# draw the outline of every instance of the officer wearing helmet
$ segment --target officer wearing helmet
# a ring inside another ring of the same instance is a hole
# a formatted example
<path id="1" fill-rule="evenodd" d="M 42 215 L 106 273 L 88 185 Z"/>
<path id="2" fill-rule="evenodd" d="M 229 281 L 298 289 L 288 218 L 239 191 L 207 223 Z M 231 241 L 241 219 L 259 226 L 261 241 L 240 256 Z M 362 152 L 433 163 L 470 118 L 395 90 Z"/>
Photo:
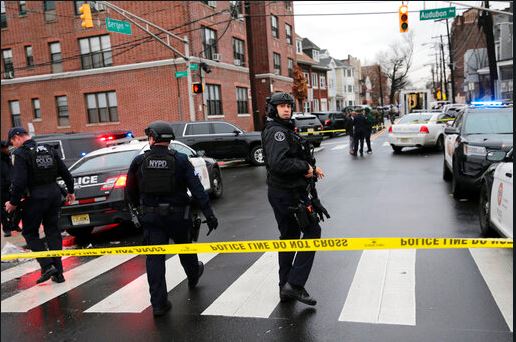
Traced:
<path id="1" fill-rule="evenodd" d="M 150 149 L 133 160 L 128 172 L 126 189 L 129 201 L 133 208 L 138 208 L 138 218 L 144 230 L 145 243 L 152 245 L 168 244 L 170 239 L 179 244 L 192 243 L 190 231 L 193 223 L 189 205 L 190 199 L 186 191 L 189 189 L 193 197 L 197 201 L 207 220 L 209 232 L 217 228 L 218 222 L 211 208 L 208 197 L 192 165 L 185 154 L 169 149 L 170 141 L 175 139 L 172 126 L 164 121 L 154 121 L 145 130 L 150 145 Z M 168 298 L 168 294 L 165 275 L 165 255 L 148 255 L 146 261 L 147 277 L 154 316 L 162 316 L 171 309 L 172 305 Z M 188 279 L 188 285 L 190 289 L 195 288 L 204 270 L 204 264 L 199 261 L 196 254 L 180 254 L 179 258 Z"/>
<path id="2" fill-rule="evenodd" d="M 288 93 L 275 93 L 267 100 L 267 121 L 262 134 L 262 143 L 267 174 L 268 198 L 273 209 L 280 233 L 280 239 L 299 239 L 303 233 L 303 239 L 317 239 L 321 237 L 321 228 L 317 221 L 307 216 L 307 210 L 312 206 L 307 187 L 312 177 L 323 178 L 324 174 L 320 168 L 310 164 L 312 160 L 307 160 L 306 142 L 294 132 L 294 123 L 291 117 L 295 100 Z M 308 294 L 305 288 L 314 260 L 315 252 L 280 252 L 279 257 L 279 280 L 281 302 L 296 300 L 308 305 L 316 305 L 316 300 Z"/>

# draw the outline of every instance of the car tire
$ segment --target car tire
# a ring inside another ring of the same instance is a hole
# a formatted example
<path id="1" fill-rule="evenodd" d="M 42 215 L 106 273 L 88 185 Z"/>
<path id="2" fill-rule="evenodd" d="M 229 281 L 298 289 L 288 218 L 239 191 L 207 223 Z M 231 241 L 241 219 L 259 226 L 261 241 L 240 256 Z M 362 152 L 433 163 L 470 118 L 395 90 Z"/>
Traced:
<path id="1" fill-rule="evenodd" d="M 455 160 L 453 165 L 452 188 L 452 194 L 455 199 L 461 199 L 465 198 L 466 192 L 465 194 L 464 186 L 460 181 L 459 179 L 458 168 L 456 165 Z"/>
<path id="2" fill-rule="evenodd" d="M 212 191 L 210 194 L 211 198 L 218 198 L 222 197 L 223 193 L 223 185 L 221 173 L 220 169 L 214 167 L 213 172 L 213 178 L 211 182 L 211 185 Z"/>
<path id="3" fill-rule="evenodd" d="M 480 193 L 479 204 L 479 216 L 480 226 L 481 232 L 484 237 L 487 237 L 491 235 L 493 231 L 490 221 L 490 204 L 489 191 L 487 186 L 484 182 L 481 187 Z"/>
<path id="4" fill-rule="evenodd" d="M 77 238 L 78 239 L 86 239 L 90 237 L 94 227 L 85 227 L 83 228 L 71 228 L 66 230 L 68 234 Z"/>
<path id="5" fill-rule="evenodd" d="M 402 151 L 402 147 L 394 145 L 391 145 L 392 149 L 393 149 L 394 153 L 400 153 Z"/>
<path id="6" fill-rule="evenodd" d="M 442 176 L 444 181 L 448 182 L 452 180 L 453 176 L 449 169 L 448 168 L 444 159 L 443 161 L 443 171 Z"/>
<path id="7" fill-rule="evenodd" d="M 440 152 L 442 152 L 444 149 L 444 137 L 441 135 L 440 135 L 437 140 L 436 145 L 436 150 Z"/>
<path id="8" fill-rule="evenodd" d="M 317 141 L 319 142 L 314 142 L 313 145 L 315 147 L 320 147 L 321 145 L 321 141 Z"/>
<path id="9" fill-rule="evenodd" d="M 263 154 L 263 147 L 260 145 L 255 145 L 251 150 L 249 154 L 249 159 L 250 163 L 256 166 L 262 166 L 265 164 Z"/>

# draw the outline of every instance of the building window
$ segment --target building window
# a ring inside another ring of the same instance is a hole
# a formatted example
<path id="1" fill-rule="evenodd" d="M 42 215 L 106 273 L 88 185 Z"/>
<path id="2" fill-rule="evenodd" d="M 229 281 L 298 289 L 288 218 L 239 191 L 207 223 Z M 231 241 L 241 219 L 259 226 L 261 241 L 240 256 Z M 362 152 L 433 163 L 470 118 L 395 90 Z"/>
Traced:
<path id="1" fill-rule="evenodd" d="M 97 3 L 96 1 L 76 1 L 78 0 L 74 1 L 75 7 L 75 15 L 80 15 L 80 11 L 79 10 L 82 5 L 86 3 L 90 5 L 91 11 L 92 13 L 97 12 L 103 11 L 105 10 L 105 6 Z"/>
<path id="2" fill-rule="evenodd" d="M 216 6 L 217 1 L 200 1 L 203 3 L 211 7 L 215 8 Z"/>
<path id="3" fill-rule="evenodd" d="M 207 115 L 223 115 L 222 103 L 221 98 L 221 89 L 220 85 L 207 84 Z"/>
<path id="4" fill-rule="evenodd" d="M 32 51 L 32 46 L 25 46 L 26 62 L 28 67 L 29 66 L 34 66 L 33 56 Z"/>
<path id="5" fill-rule="evenodd" d="M 117 98 L 115 92 L 104 92 L 100 93 L 86 94 L 87 107 L 88 115 L 88 123 L 118 122 L 119 118 L 118 119 Z"/>
<path id="6" fill-rule="evenodd" d="M 314 112 L 316 112 L 320 111 L 319 100 L 320 99 L 315 99 L 313 100 L 314 106 L 313 104 Z"/>
<path id="7" fill-rule="evenodd" d="M 22 125 L 21 118 L 19 101 L 9 101 L 9 105 L 11 113 L 12 123 L 13 127 L 21 127 Z"/>
<path id="8" fill-rule="evenodd" d="M 302 41 L 300 40 L 296 40 L 296 53 L 299 54 L 303 54 L 302 43 Z"/>
<path id="9" fill-rule="evenodd" d="M 236 88 L 237 104 L 237 113 L 240 114 L 247 114 L 249 113 L 248 108 L 248 89 L 246 88 L 238 87 Z"/>
<path id="10" fill-rule="evenodd" d="M 285 7 L 287 11 L 292 11 L 292 1 L 284 1 Z"/>
<path id="11" fill-rule="evenodd" d="M 235 65 L 239 65 L 243 66 L 245 61 L 245 57 L 244 52 L 245 52 L 244 47 L 244 41 L 236 38 L 233 38 L 233 43 L 234 63 Z"/>
<path id="12" fill-rule="evenodd" d="M 289 77 L 293 77 L 294 76 L 293 71 L 294 65 L 294 61 L 292 59 L 288 58 L 287 68 L 288 70 L 288 75 Z"/>
<path id="13" fill-rule="evenodd" d="M 214 59 L 214 55 L 218 53 L 217 46 L 217 36 L 216 31 L 213 30 L 206 27 L 203 27 L 203 49 L 204 57 L 210 59 Z"/>
<path id="14" fill-rule="evenodd" d="M 353 86 L 352 85 L 348 85 L 348 93 L 353 93 Z"/>
<path id="15" fill-rule="evenodd" d="M 312 56 L 313 54 L 313 59 L 318 62 L 319 62 L 319 51 L 317 50 L 311 50 L 313 51 Z"/>
<path id="16" fill-rule="evenodd" d="M 40 100 L 36 98 L 34 98 L 33 100 L 32 98 L 32 103 L 34 119 L 41 119 L 41 113 L 40 104 Z"/>
<path id="17" fill-rule="evenodd" d="M 105 35 L 101 36 L 91 37 L 79 40 L 81 55 L 81 62 L 83 70 L 95 68 L 100 68 L 110 66 L 112 65 L 112 54 L 109 35 Z"/>
<path id="18" fill-rule="evenodd" d="M 326 77 L 322 75 L 320 75 L 320 88 L 326 88 Z"/>
<path id="19" fill-rule="evenodd" d="M 271 18 L 271 25 L 272 35 L 274 38 L 278 38 L 279 36 L 278 18 L 277 16 L 272 15 Z"/>
<path id="20" fill-rule="evenodd" d="M 347 77 L 351 77 L 351 71 L 349 68 L 347 71 Z"/>
<path id="21" fill-rule="evenodd" d="M 353 105 L 353 101 L 351 100 L 349 100 L 348 103 L 349 106 L 352 106 Z"/>
<path id="22" fill-rule="evenodd" d="M 45 21 L 49 22 L 54 21 L 55 21 L 57 17 L 56 14 L 56 1 L 44 1 L 44 13 Z"/>
<path id="23" fill-rule="evenodd" d="M 273 61 L 274 73 L 276 74 L 280 74 L 281 72 L 281 57 L 279 54 L 275 53 L 273 53 Z"/>
<path id="24" fill-rule="evenodd" d="M 292 29 L 291 25 L 287 24 L 285 24 L 286 38 L 287 44 L 292 45 Z"/>
<path id="25" fill-rule="evenodd" d="M 314 88 L 318 88 L 318 75 L 316 73 L 312 73 L 312 87 Z"/>
<path id="26" fill-rule="evenodd" d="M 51 57 L 50 55 L 52 73 L 58 73 L 63 71 L 62 60 L 61 49 L 59 41 L 54 43 L 49 43 Z"/>
<path id="27" fill-rule="evenodd" d="M 22 16 L 26 15 L 26 1 L 19 1 L 19 15 Z"/>
<path id="28" fill-rule="evenodd" d="M 10 49 L 5 49 L 7 50 L 2 50 L 2 56 L 4 68 L 4 77 L 5 79 L 9 79 L 14 78 L 14 69 L 12 55 L 12 50 Z"/>
<path id="29" fill-rule="evenodd" d="M 62 127 L 65 126 L 69 126 L 69 116 L 67 100 L 67 96 L 57 96 L 56 99 L 57 108 L 58 126 Z"/>
<path id="30" fill-rule="evenodd" d="M 7 28 L 7 18 L 5 5 L 5 1 L 1 1 L 1 12 L 0 28 Z"/>
<path id="31" fill-rule="evenodd" d="M 307 85 L 309 88 L 311 84 L 310 81 L 309 73 L 305 72 L 303 72 L 303 75 L 304 77 L 307 82 Z"/>
<path id="32" fill-rule="evenodd" d="M 232 18 L 237 19 L 241 18 L 243 14 L 242 9 L 242 5 L 243 5 L 242 1 L 230 1 L 230 10 Z"/>

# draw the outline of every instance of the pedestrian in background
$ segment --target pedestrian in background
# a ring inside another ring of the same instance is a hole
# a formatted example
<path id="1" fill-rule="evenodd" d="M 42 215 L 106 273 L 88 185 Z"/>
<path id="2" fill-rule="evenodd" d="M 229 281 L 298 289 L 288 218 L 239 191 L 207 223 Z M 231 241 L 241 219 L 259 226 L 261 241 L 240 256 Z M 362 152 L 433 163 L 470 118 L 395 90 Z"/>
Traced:
<path id="1" fill-rule="evenodd" d="M 356 114 L 357 113 L 353 111 L 346 114 L 346 118 L 345 127 L 347 133 L 349 137 L 349 153 L 353 155 L 355 153 L 354 146 L 355 146 L 354 141 L 354 118 Z"/>
<path id="2" fill-rule="evenodd" d="M 168 244 L 170 239 L 179 244 L 192 243 L 191 230 L 193 225 L 190 204 L 190 199 L 187 192 L 189 190 L 206 217 L 209 230 L 208 234 L 218 226 L 218 221 L 211 208 L 208 196 L 187 155 L 173 150 L 169 150 L 170 141 L 176 139 L 171 125 L 164 121 L 154 121 L 145 130 L 150 146 L 150 150 L 134 158 L 128 172 L 126 189 L 129 200 L 133 208 L 138 208 L 138 217 L 144 231 L 144 242 L 149 245 L 157 245 Z M 168 299 L 168 294 L 165 273 L 165 255 L 148 255 L 146 259 L 146 266 L 150 297 L 154 316 L 162 316 L 172 308 L 172 304 Z M 188 288 L 195 288 L 204 270 L 204 264 L 199 261 L 196 254 L 180 254 L 179 258 L 188 279 Z"/>
<path id="3" fill-rule="evenodd" d="M 367 152 L 368 154 L 372 153 L 371 142 L 370 138 L 371 138 L 372 131 L 374 123 L 375 123 L 375 119 L 370 109 L 369 108 L 365 108 L 367 124 L 367 128 L 365 136 L 365 139 L 367 147 Z"/>
<path id="4" fill-rule="evenodd" d="M 16 149 L 13 153 L 12 185 L 10 195 L 10 199 L 5 206 L 8 213 L 13 213 L 21 203 L 22 198 L 24 198 L 21 216 L 23 223 L 23 229 L 22 233 L 30 249 L 36 252 L 50 250 L 62 250 L 62 237 L 58 225 L 59 212 L 62 200 L 61 190 L 55 179 L 61 177 L 64 181 L 68 191 L 65 201 L 74 201 L 74 181 L 66 166 L 53 148 L 46 145 L 37 145 L 24 128 L 14 127 L 8 131 L 8 140 Z M 35 282 L 40 283 L 51 279 L 55 282 L 61 283 L 65 281 L 63 274 L 63 268 L 60 256 L 52 258 L 36 258 L 41 267 L 41 277 Z M 43 224 L 45 235 L 44 241 L 40 239 L 39 230 L 41 224 Z"/>
<path id="5" fill-rule="evenodd" d="M 20 232 L 22 230 L 17 226 L 18 222 L 13 222 L 13 215 L 9 214 L 5 209 L 5 204 L 9 199 L 9 193 L 11 185 L 12 169 L 12 163 L 9 150 L 9 145 L 8 141 L 3 140 L 0 142 L 1 148 L 1 215 L 1 219 L 2 229 L 5 237 L 10 237 L 13 230 Z"/>
<path id="6" fill-rule="evenodd" d="M 357 156 L 358 151 L 362 157 L 363 155 L 363 148 L 365 136 L 367 135 L 368 123 L 366 118 L 363 113 L 362 109 L 357 110 L 357 114 L 354 118 L 354 146 L 352 155 Z"/>

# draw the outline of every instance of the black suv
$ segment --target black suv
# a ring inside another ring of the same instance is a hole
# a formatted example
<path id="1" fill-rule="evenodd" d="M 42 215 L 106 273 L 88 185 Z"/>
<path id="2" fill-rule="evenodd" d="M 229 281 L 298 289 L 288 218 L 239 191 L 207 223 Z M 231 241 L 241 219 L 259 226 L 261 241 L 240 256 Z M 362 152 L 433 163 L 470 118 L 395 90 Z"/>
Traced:
<path id="1" fill-rule="evenodd" d="M 120 139 L 133 137 L 133 133 L 128 130 L 112 130 L 114 131 L 75 133 L 52 134 L 38 135 L 32 138 L 39 144 L 43 143 L 52 146 L 57 152 L 67 167 L 70 166 L 88 153 L 95 150 L 106 147 L 109 142 Z"/>
<path id="2" fill-rule="evenodd" d="M 223 121 L 199 121 L 195 122 L 171 122 L 177 140 L 182 142 L 191 147 L 197 151 L 203 151 L 208 156 L 217 159 L 244 159 L 256 166 L 260 166 L 264 165 L 263 152 L 260 132 L 246 132 L 233 124 Z"/>
<path id="3" fill-rule="evenodd" d="M 317 117 L 317 116 L 309 114 L 294 114 L 292 117 L 295 123 L 295 132 L 304 138 L 312 143 L 314 147 L 319 147 L 323 139 L 324 134 L 319 131 L 323 131 L 323 126 Z"/>
<path id="4" fill-rule="evenodd" d="M 513 110 L 512 105 L 506 106 L 483 105 L 469 107 L 459 114 L 452 127 L 445 128 L 445 139 L 443 173 L 443 179 L 447 181 L 452 180 L 452 193 L 455 198 L 460 198 L 471 190 L 478 191 L 480 184 L 480 177 L 492 163 L 485 158 L 488 152 L 501 150 L 507 152 L 513 147 Z"/>
<path id="5" fill-rule="evenodd" d="M 330 130 L 336 130 L 345 129 L 345 118 L 344 113 L 340 112 L 315 112 L 310 114 L 317 116 L 317 117 L 323 125 L 323 128 L 325 131 Z M 332 137 L 338 134 L 338 132 L 326 132 L 323 134 Z"/>

